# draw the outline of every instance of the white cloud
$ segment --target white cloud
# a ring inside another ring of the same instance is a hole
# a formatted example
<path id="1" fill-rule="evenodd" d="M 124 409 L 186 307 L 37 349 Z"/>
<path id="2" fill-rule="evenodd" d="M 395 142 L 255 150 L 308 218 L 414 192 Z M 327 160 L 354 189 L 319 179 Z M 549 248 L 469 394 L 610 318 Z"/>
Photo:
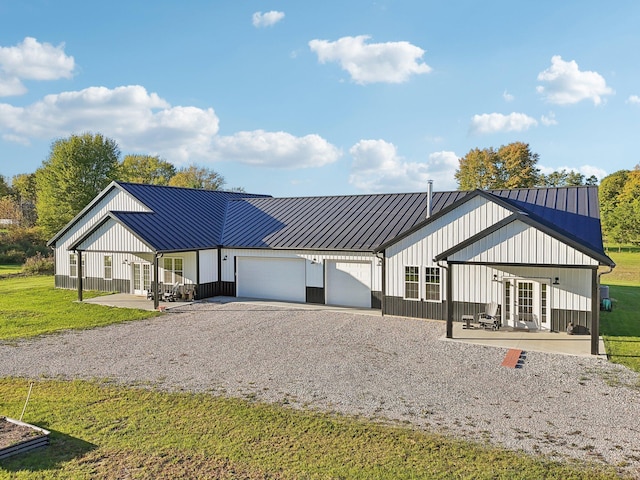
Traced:
<path id="1" fill-rule="evenodd" d="M 549 112 L 549 114 L 545 116 L 546 115 L 541 115 L 541 122 L 544 126 L 548 126 L 557 125 L 558 123 L 556 119 L 555 118 L 555 113 L 553 112 Z"/>
<path id="2" fill-rule="evenodd" d="M 386 83 L 401 83 L 407 81 L 412 74 L 425 74 L 431 72 L 431 67 L 419 61 L 426 51 L 405 41 L 380 43 L 364 43 L 371 37 L 364 35 L 353 37 L 343 37 L 334 42 L 316 39 L 312 40 L 308 44 L 311 50 L 317 54 L 320 63 L 332 62 L 338 62 L 344 70 L 348 72 L 355 83 L 362 84 L 381 82 Z"/>
<path id="3" fill-rule="evenodd" d="M 509 93 L 505 90 L 503 93 L 503 99 L 507 102 L 511 102 L 515 99 L 514 95 L 513 95 Z"/>
<path id="4" fill-rule="evenodd" d="M 214 143 L 214 155 L 217 160 L 227 160 L 250 165 L 280 168 L 300 168 L 319 167 L 335 162 L 341 155 L 341 151 L 318 135 L 312 134 L 301 137 L 297 137 L 285 132 L 268 132 L 261 130 L 239 132 L 231 136 L 224 136 L 216 137 Z"/>
<path id="5" fill-rule="evenodd" d="M 48 139 L 86 131 L 98 132 L 115 139 L 123 149 L 156 153 L 162 152 L 167 158 L 177 162 L 184 161 L 192 155 L 206 155 L 210 148 L 211 138 L 217 133 L 219 121 L 213 110 L 179 106 L 173 107 L 155 93 L 148 93 L 144 87 L 133 85 L 110 89 L 103 87 L 91 87 L 86 89 L 45 96 L 42 100 L 24 107 L 17 107 L 7 104 L 0 104 L 0 130 L 11 138 L 23 141 L 30 138 Z"/>
<path id="6" fill-rule="evenodd" d="M 432 153 L 426 162 L 410 162 L 398 155 L 394 144 L 382 140 L 361 140 L 349 150 L 353 160 L 349 182 L 361 191 L 369 192 L 412 191 L 426 191 L 428 180 L 434 180 L 435 189 L 439 191 L 456 189 L 454 174 L 459 164 L 457 155 L 452 152 L 444 151 Z"/>
<path id="7" fill-rule="evenodd" d="M 627 100 L 627 103 L 632 104 L 640 105 L 640 96 L 636 95 L 630 95 Z"/>
<path id="8" fill-rule="evenodd" d="M 276 11 L 270 11 L 265 13 L 259 12 L 255 12 L 252 16 L 252 23 L 255 28 L 274 26 L 278 22 L 282 20 L 285 16 L 284 12 Z"/>
<path id="9" fill-rule="evenodd" d="M 528 129 L 533 126 L 537 126 L 538 122 L 533 118 L 525 114 L 514 112 L 508 115 L 497 113 L 474 115 L 471 122 L 470 132 L 474 134 L 488 134 L 500 132 L 523 131 Z"/>
<path id="10" fill-rule="evenodd" d="M 35 38 L 27 37 L 21 43 L 11 47 L 0 47 L 0 96 L 20 95 L 26 93 L 26 89 L 21 80 L 52 80 L 72 77 L 75 66 L 74 57 L 64 54 L 64 43 L 56 47 L 48 43 L 39 43 Z"/>
<path id="11" fill-rule="evenodd" d="M 561 166 L 559 167 L 550 167 L 539 165 L 538 167 L 543 174 L 548 175 L 556 171 L 561 171 L 563 170 L 577 172 L 583 175 L 587 178 L 593 175 L 597 177 L 600 180 L 608 175 L 606 171 L 598 167 L 587 165 L 576 167 Z"/>
<path id="12" fill-rule="evenodd" d="M 213 109 L 203 109 L 191 106 L 172 106 L 155 93 L 150 93 L 142 86 L 133 85 L 114 88 L 96 87 L 46 96 L 42 100 L 25 107 L 18 107 L 0 102 L 0 132 L 5 140 L 25 144 L 31 139 L 50 139 L 82 132 L 99 132 L 114 139 L 123 150 L 161 155 L 168 160 L 177 163 L 197 161 L 227 160 L 258 166 L 289 168 L 302 168 L 322 166 L 336 161 L 341 155 L 341 151 L 318 135 L 309 135 L 297 137 L 285 132 L 267 132 L 260 130 L 249 132 L 240 132 L 231 136 L 218 136 L 219 120 Z"/>
<path id="13" fill-rule="evenodd" d="M 595 106 L 601 104 L 604 96 L 614 94 L 613 90 L 607 86 L 604 77 L 594 71 L 580 71 L 578 65 L 575 61 L 566 62 L 562 60 L 561 56 L 557 55 L 551 58 L 551 67 L 540 73 L 537 78 L 539 81 L 546 82 L 547 86 L 538 86 L 537 91 L 544 96 L 548 102 L 561 105 L 578 103 L 583 100 L 592 100 Z"/>

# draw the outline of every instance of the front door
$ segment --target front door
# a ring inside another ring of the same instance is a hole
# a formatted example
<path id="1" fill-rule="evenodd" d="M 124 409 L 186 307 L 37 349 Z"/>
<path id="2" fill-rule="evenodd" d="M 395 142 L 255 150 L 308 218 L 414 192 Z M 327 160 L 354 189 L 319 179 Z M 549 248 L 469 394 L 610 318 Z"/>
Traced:
<path id="1" fill-rule="evenodd" d="M 151 288 L 151 266 L 149 263 L 135 262 L 132 265 L 133 274 L 132 272 L 133 282 L 133 291 L 134 295 L 147 295 Z"/>
<path id="2" fill-rule="evenodd" d="M 532 330 L 549 330 L 548 315 L 548 296 L 549 288 L 547 282 L 543 281 L 528 279 L 509 279 L 505 281 L 505 303 L 503 309 L 505 313 L 505 323 L 515 328 L 520 328 Z"/>

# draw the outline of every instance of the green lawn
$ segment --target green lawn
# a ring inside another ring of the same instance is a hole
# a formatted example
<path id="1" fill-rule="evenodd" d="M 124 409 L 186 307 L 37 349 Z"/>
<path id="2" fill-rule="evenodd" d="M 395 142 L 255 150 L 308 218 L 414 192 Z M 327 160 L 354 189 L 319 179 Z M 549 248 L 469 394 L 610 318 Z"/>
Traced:
<path id="1" fill-rule="evenodd" d="M 612 273 L 601 277 L 601 283 L 610 286 L 609 294 L 613 302 L 613 312 L 601 312 L 601 333 L 604 339 L 607 353 L 611 361 L 622 364 L 640 373 L 640 252 L 635 251 L 618 253 L 610 250 L 607 254 L 614 260 L 616 266 Z"/>
<path id="2" fill-rule="evenodd" d="M 0 277 L 13 274 L 20 273 L 22 269 L 22 266 L 17 264 L 0 264 Z"/>
<path id="3" fill-rule="evenodd" d="M 52 276 L 32 276 L 30 277 L 11 277 L 0 279 L 0 340 L 4 340 L 29 337 L 44 334 L 48 334 L 67 329 L 85 329 L 130 320 L 135 320 L 158 315 L 156 312 L 108 307 L 74 302 L 77 298 L 77 292 L 68 290 L 54 289 Z M 84 296 L 88 298 L 98 295 L 98 292 L 85 292 Z"/>
<path id="4" fill-rule="evenodd" d="M 618 478 L 613 468 L 593 465 L 559 463 L 497 448 L 493 448 L 401 427 L 385 426 L 361 420 L 203 394 L 168 393 L 85 382 L 38 381 L 35 385 L 24 420 L 53 431 L 49 448 L 1 462 L 0 478 L 130 478 L 365 479 L 465 478 L 470 479 L 598 479 Z M 28 387 L 27 380 L 0 378 L 0 412 L 13 417 L 20 416 Z"/>

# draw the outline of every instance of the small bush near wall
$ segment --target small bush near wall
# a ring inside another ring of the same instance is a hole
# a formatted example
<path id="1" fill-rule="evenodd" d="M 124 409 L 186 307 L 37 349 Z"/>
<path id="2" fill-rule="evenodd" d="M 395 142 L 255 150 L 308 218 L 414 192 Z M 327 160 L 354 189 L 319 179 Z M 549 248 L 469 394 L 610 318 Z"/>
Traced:
<path id="1" fill-rule="evenodd" d="M 29 274 L 48 275 L 52 275 L 54 272 L 54 258 L 51 256 L 44 256 L 38 252 L 35 256 L 29 257 L 25 262 L 22 269 L 23 273 Z"/>

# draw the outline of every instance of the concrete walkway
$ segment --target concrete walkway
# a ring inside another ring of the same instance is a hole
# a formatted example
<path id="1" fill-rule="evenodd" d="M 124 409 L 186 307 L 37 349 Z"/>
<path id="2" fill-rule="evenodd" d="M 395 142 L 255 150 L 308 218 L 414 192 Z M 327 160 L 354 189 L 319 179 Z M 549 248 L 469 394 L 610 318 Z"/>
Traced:
<path id="1" fill-rule="evenodd" d="M 146 297 L 122 293 L 116 293 L 114 294 L 106 295 L 83 300 L 84 303 L 88 303 L 121 308 L 127 308 L 154 311 L 154 304 L 153 300 L 148 300 Z M 192 302 L 179 301 L 175 302 L 168 302 L 160 301 L 160 308 L 169 309 L 191 304 Z"/>

